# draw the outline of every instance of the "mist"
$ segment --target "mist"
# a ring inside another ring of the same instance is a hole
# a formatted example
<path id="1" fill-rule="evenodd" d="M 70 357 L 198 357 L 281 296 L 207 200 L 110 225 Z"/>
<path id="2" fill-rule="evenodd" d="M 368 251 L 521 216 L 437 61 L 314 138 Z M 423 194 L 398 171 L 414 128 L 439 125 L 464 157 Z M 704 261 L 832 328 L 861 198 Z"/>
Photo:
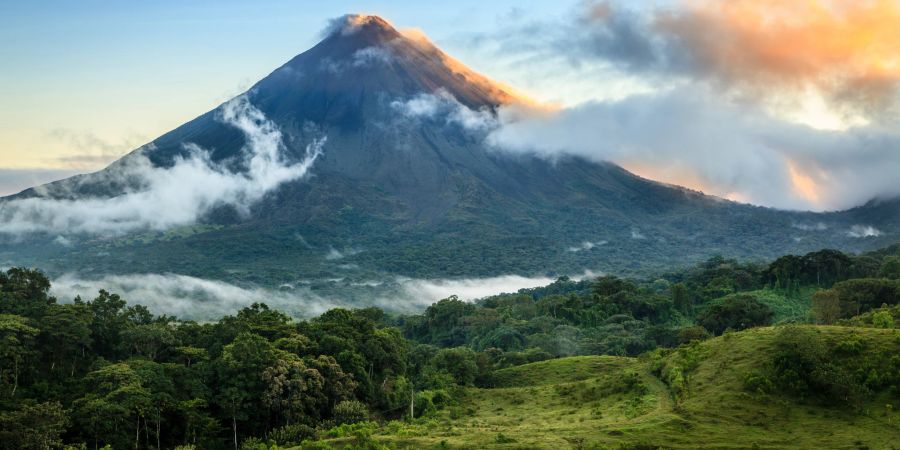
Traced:
<path id="1" fill-rule="evenodd" d="M 521 289 L 543 286 L 555 281 L 548 277 L 526 277 L 513 275 L 476 279 L 422 279 L 396 278 L 358 283 L 346 283 L 356 291 L 355 297 L 341 292 L 342 280 L 320 280 L 338 286 L 327 294 L 315 292 L 309 287 L 310 282 L 284 285 L 279 289 L 240 286 L 226 282 L 176 274 L 144 274 L 112 275 L 90 278 L 71 273 L 52 279 L 51 294 L 63 302 L 71 302 L 77 295 L 86 301 L 95 298 L 100 289 L 120 295 L 131 305 L 138 304 L 148 307 L 155 315 L 166 314 L 189 320 L 210 321 L 235 313 L 244 307 L 259 302 L 298 318 L 307 318 L 319 315 L 332 308 L 356 308 L 374 306 L 396 313 L 418 313 L 439 300 L 455 295 L 461 300 L 470 301 L 501 293 L 514 293 Z"/>
<path id="2" fill-rule="evenodd" d="M 242 171 L 232 172 L 222 164 L 212 161 L 208 150 L 191 143 L 184 143 L 188 156 L 178 158 L 171 167 L 155 167 L 145 154 L 154 148 L 148 146 L 120 160 L 105 172 L 92 175 L 106 177 L 113 185 L 124 186 L 124 193 L 111 197 L 59 198 L 58 191 L 52 199 L 37 188 L 38 197 L 14 199 L 0 203 L 0 233 L 16 235 L 40 232 L 58 234 L 116 235 L 138 230 L 160 230 L 192 224 L 217 207 L 230 206 L 242 214 L 248 214 L 251 206 L 283 183 L 304 177 L 323 150 L 325 137 L 307 144 L 305 155 L 299 162 L 288 162 L 284 156 L 284 146 L 281 131 L 242 95 L 224 104 L 217 112 L 217 119 L 243 132 L 246 144 L 241 151 Z"/>

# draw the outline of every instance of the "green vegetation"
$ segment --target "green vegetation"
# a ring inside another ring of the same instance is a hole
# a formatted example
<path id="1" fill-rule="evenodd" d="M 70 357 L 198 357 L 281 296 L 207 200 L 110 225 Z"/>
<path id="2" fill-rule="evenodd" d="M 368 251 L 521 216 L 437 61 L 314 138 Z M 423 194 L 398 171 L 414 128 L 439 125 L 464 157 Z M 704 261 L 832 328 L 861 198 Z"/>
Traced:
<path id="1" fill-rule="evenodd" d="M 400 425 L 389 423 L 376 430 L 371 438 L 395 448 L 668 448 L 896 448 L 900 435 L 900 416 L 894 409 L 898 393 L 883 384 L 865 393 L 860 403 L 831 403 L 793 391 L 760 392 L 748 380 L 775 362 L 771 350 L 789 343 L 794 332 L 814 335 L 818 343 L 829 347 L 846 342 L 863 342 L 879 356 L 846 355 L 840 358 L 842 368 L 867 360 L 886 362 L 880 357 L 900 351 L 898 336 L 883 330 L 805 326 L 801 327 L 758 328 L 726 335 L 671 351 L 655 352 L 640 358 L 600 356 L 561 358 L 497 371 L 495 388 L 464 388 L 457 404 L 426 418 Z M 333 446 L 342 441 L 330 440 Z"/>
<path id="2" fill-rule="evenodd" d="M 894 406 L 900 403 L 900 335 L 897 330 L 900 293 L 894 274 L 891 255 L 851 256 L 824 250 L 801 257 L 784 257 L 765 267 L 716 257 L 689 269 L 643 280 L 608 277 L 577 281 L 561 278 L 550 285 L 467 303 L 451 297 L 436 303 L 419 315 L 389 316 L 379 309 L 334 309 L 310 320 L 298 321 L 258 303 L 212 323 L 197 323 L 159 315 L 103 290 L 94 299 L 61 304 L 48 295 L 50 282 L 37 270 L 14 268 L 0 274 L 0 449 L 90 448 L 143 449 L 406 448 L 560 447 L 567 448 L 715 448 L 852 447 L 889 448 L 900 440 Z"/>

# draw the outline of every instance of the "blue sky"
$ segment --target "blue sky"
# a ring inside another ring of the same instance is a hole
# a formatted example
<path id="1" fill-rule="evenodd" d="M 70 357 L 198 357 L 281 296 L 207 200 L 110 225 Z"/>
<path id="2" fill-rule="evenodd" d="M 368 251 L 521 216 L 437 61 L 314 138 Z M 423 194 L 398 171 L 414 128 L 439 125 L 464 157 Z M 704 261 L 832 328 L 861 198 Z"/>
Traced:
<path id="1" fill-rule="evenodd" d="M 441 46 L 481 70 L 491 73 L 490 58 L 466 58 L 477 51 L 459 40 L 460 36 L 491 30 L 512 14 L 539 16 L 568 14 L 572 6 L 555 2 L 485 1 L 464 0 L 445 4 L 411 1 L 372 2 L 350 1 L 263 1 L 168 1 L 134 2 L 73 1 L 1 2 L 0 11 L 0 96 L 5 99 L 0 106 L 0 169 L 52 168 L 79 171 L 96 169 L 114 157 L 137 146 L 211 108 L 240 91 L 298 53 L 314 45 L 328 20 L 346 13 L 365 12 L 381 14 L 399 27 L 420 27 Z M 68 154 L 87 155 L 67 159 Z"/>

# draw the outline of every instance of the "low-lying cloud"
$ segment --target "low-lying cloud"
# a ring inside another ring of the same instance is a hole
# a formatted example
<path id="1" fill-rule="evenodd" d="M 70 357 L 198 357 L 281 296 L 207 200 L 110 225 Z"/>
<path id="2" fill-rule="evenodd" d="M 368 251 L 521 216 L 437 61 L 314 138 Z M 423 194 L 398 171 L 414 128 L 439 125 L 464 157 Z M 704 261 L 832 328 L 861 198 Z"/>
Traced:
<path id="1" fill-rule="evenodd" d="M 868 225 L 854 225 L 847 231 L 847 235 L 852 238 L 860 238 L 877 237 L 881 235 L 881 231 L 872 226 Z"/>
<path id="2" fill-rule="evenodd" d="M 601 240 L 599 241 L 584 241 L 580 244 L 576 246 L 569 247 L 567 250 L 574 253 L 575 252 L 588 251 L 600 246 L 606 245 L 608 242 L 605 240 Z"/>
<path id="3" fill-rule="evenodd" d="M 487 109 L 473 110 L 460 103 L 452 94 L 443 89 L 439 89 L 432 93 L 422 93 L 405 100 L 398 100 L 391 103 L 391 107 L 405 117 L 412 119 L 432 119 L 443 120 L 446 125 L 454 124 L 471 131 L 486 131 L 495 128 L 498 124 L 495 115 Z"/>
<path id="4" fill-rule="evenodd" d="M 51 293 L 62 301 L 69 301 L 79 295 L 86 300 L 94 298 L 101 288 L 120 295 L 130 304 L 140 304 L 149 308 L 153 313 L 172 315 L 185 319 L 202 320 L 215 320 L 227 314 L 233 314 L 242 308 L 258 302 L 263 303 L 297 317 L 315 316 L 335 307 L 346 306 L 339 301 L 322 297 L 305 288 L 277 289 L 245 288 L 224 282 L 173 274 L 139 274 L 135 275 L 110 275 L 95 279 L 84 279 L 70 274 L 53 280 Z"/>
<path id="5" fill-rule="evenodd" d="M 254 107 L 246 96 L 240 96 L 220 107 L 218 114 L 219 120 L 242 131 L 246 142 L 241 154 L 243 170 L 234 172 L 210 159 L 208 151 L 192 143 L 184 143 L 190 156 L 177 158 L 171 167 L 155 167 L 144 153 L 153 149 L 144 149 L 124 158 L 106 170 L 87 177 L 101 177 L 125 188 L 123 194 L 111 197 L 53 198 L 45 196 L 11 200 L 0 203 L 0 233 L 17 235 L 39 232 L 58 234 L 118 234 L 142 229 L 161 230 L 195 223 L 214 208 L 229 206 L 244 214 L 248 213 L 250 206 L 283 183 L 305 176 L 322 151 L 325 139 L 315 140 L 307 146 L 305 155 L 300 161 L 290 162 L 285 159 L 281 132 L 260 110 Z"/>
<path id="6" fill-rule="evenodd" d="M 63 302 L 70 301 L 78 296 L 85 300 L 93 299 L 100 289 L 119 294 L 130 304 L 142 304 L 156 314 L 165 314 L 193 320 L 214 320 L 257 302 L 261 302 L 299 318 L 313 317 L 333 308 L 342 307 L 347 308 L 375 306 L 397 313 L 416 313 L 439 300 L 456 295 L 462 300 L 469 301 L 500 293 L 514 293 L 521 289 L 542 286 L 555 281 L 548 277 L 527 277 L 512 275 L 478 279 L 438 279 L 434 280 L 399 278 L 379 281 L 347 282 L 347 285 L 366 292 L 359 300 L 351 301 L 338 293 L 322 294 L 315 292 L 307 285 L 284 284 L 278 289 L 255 287 L 241 287 L 230 283 L 176 274 L 151 274 L 109 275 L 98 278 L 83 278 L 71 273 L 53 280 L 51 293 Z M 324 281 L 343 283 L 342 279 Z"/>
<path id="7" fill-rule="evenodd" d="M 552 283 L 554 279 L 547 277 L 527 277 L 516 275 L 507 275 L 495 277 L 476 279 L 451 279 L 433 280 L 411 279 L 400 279 L 399 283 L 404 293 L 417 304 L 425 306 L 454 294 L 463 300 L 472 300 L 502 293 L 514 293 L 521 289 L 543 286 Z"/>

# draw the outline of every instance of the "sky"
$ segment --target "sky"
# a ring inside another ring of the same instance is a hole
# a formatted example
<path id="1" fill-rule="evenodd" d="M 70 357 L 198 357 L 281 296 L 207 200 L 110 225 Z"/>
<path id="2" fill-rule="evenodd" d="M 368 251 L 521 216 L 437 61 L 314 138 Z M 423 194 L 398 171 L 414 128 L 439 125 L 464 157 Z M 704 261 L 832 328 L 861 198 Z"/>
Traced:
<path id="1" fill-rule="evenodd" d="M 97 170 L 127 152 L 230 99 L 297 54 L 316 44 L 329 20 L 347 13 L 380 14 L 399 28 L 419 28 L 438 46 L 478 71 L 510 85 L 552 108 L 553 113 L 503 110 L 489 141 L 501 150 L 534 153 L 550 158 L 566 153 L 615 162 L 643 176 L 685 186 L 735 200 L 788 209 L 832 210 L 855 206 L 871 199 L 900 195 L 900 138 L 896 132 L 900 59 L 900 4 L 894 0 L 801 0 L 496 1 L 417 2 L 413 1 L 294 1 L 14 2 L 0 0 L 0 189 L 1 194 L 75 173 Z"/>

